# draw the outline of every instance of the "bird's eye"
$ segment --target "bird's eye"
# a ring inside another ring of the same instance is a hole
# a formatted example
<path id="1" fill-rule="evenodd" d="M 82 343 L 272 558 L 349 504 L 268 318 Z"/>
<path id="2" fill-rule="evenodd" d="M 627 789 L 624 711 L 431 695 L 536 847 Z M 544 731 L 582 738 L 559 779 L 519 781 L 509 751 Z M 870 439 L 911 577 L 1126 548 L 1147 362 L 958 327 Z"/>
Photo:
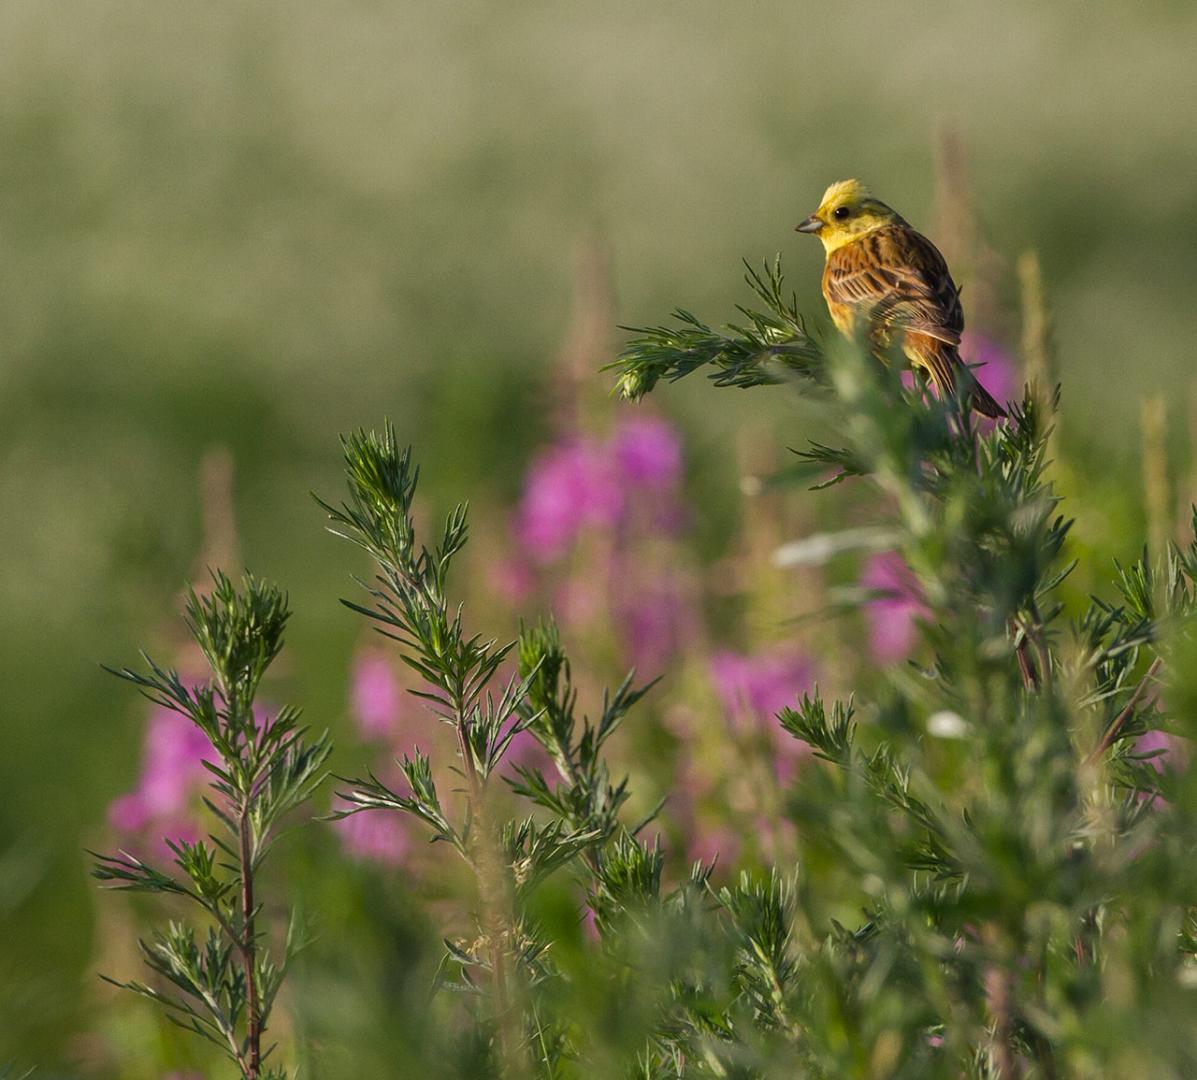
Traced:
<path id="1" fill-rule="evenodd" d="M 849 215 L 850 211 L 847 206 L 839 206 L 833 212 L 833 217 L 839 220 L 845 220 Z"/>

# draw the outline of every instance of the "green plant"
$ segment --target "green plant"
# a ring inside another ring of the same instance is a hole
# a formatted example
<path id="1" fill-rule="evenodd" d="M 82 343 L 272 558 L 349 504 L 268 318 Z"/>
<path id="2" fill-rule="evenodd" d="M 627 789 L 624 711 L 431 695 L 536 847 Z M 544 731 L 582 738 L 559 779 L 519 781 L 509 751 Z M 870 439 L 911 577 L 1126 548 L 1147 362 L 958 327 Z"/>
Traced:
<path id="1" fill-rule="evenodd" d="M 779 715 L 783 727 L 812 746 L 829 767 L 806 773 L 791 800 L 806 859 L 793 920 L 798 956 L 789 977 L 767 983 L 793 1022 L 794 1037 L 813 1075 L 1123 1075 L 1131 1060 L 1151 1075 L 1184 1076 L 1193 1066 L 1185 1039 L 1143 1041 L 1158 1012 L 1175 1014 L 1190 993 L 1193 805 L 1196 786 L 1187 770 L 1157 770 L 1135 744 L 1148 731 L 1191 733 L 1185 716 L 1197 559 L 1194 543 L 1118 571 L 1116 602 L 1095 597 L 1086 611 L 1066 620 L 1058 588 L 1072 567 L 1062 558 L 1069 527 L 1048 479 L 1047 445 L 1056 401 L 1032 385 L 1007 422 L 981 433 L 953 405 L 907 389 L 857 343 L 836 340 L 825 347 L 818 366 L 797 372 L 830 387 L 845 437 L 842 446 L 809 445 L 800 455 L 833 470 L 832 482 L 860 476 L 876 490 L 877 517 L 896 529 L 896 547 L 918 580 L 928 662 L 896 671 L 876 700 L 826 704 L 817 692 Z M 741 358 L 770 359 L 758 330 L 714 332 L 686 317 L 686 337 L 668 329 L 644 330 L 616 364 L 624 393 L 633 397 L 699 358 L 744 387 L 756 380 Z M 777 265 L 748 279 L 777 320 L 797 330 Z M 856 902 L 866 913 L 851 930 L 833 917 Z M 1129 978 L 1137 989 L 1133 1008 L 1122 989 Z M 1162 696 L 1160 673 L 1172 675 Z"/>
<path id="2" fill-rule="evenodd" d="M 591 717 L 582 713 L 562 640 L 551 621 L 526 628 L 507 645 L 475 633 L 450 597 L 450 571 L 468 539 L 466 508 L 453 510 L 436 546 L 418 540 L 413 511 L 418 471 L 390 428 L 343 439 L 349 498 L 339 506 L 323 503 L 334 532 L 361 546 L 376 564 L 366 603 L 345 602 L 391 640 L 420 683 L 413 691 L 453 733 L 457 759 L 443 763 L 417 750 L 400 760 L 401 783 L 345 778 L 335 819 L 366 812 L 408 814 L 463 863 L 473 884 L 458 916 L 447 917 L 436 991 L 456 1005 L 430 1013 L 429 1043 L 457 1046 L 454 1068 L 478 1075 L 697 1077 L 1187 1077 L 1195 1069 L 1191 996 L 1197 986 L 1197 781 L 1178 759 L 1138 749 L 1143 735 L 1192 737 L 1197 706 L 1192 625 L 1197 594 L 1197 541 L 1118 568 L 1113 595 L 1073 610 L 1062 600 L 1070 524 L 1052 485 L 1048 448 L 1058 396 L 1033 383 L 1005 422 L 978 429 L 957 404 L 902 385 L 897 357 L 882 365 L 858 342 L 809 338 L 775 264 L 748 279 L 767 311 L 744 311 L 749 326 L 715 330 L 682 311 L 679 326 L 642 329 L 616 364 L 622 393 L 638 398 L 658 383 L 708 368 L 722 387 L 793 381 L 834 411 L 842 441 L 799 451 L 826 486 L 850 482 L 870 491 L 869 536 L 891 542 L 918 586 L 920 660 L 876 673 L 866 692 L 829 700 L 816 689 L 780 712 L 776 722 L 815 754 L 788 792 L 786 812 L 797 827 L 799 861 L 719 883 L 703 861 L 671 882 L 660 840 L 647 834 L 658 808 L 631 819 L 629 783 L 608 764 L 609 741 L 649 690 L 627 677 Z M 222 878 L 207 846 L 177 845 L 178 883 L 126 854 L 104 859 L 97 873 L 121 887 L 186 894 L 207 910 L 214 924 L 205 947 L 176 927 L 146 948 L 150 965 L 208 1011 L 165 998 L 200 1033 L 224 1042 L 247 1077 L 280 974 L 260 957 L 250 879 L 267 826 L 309 792 L 328 748 L 322 740 L 301 753 L 293 713 L 279 713 L 280 734 L 253 719 L 253 693 L 280 640 L 285 605 L 251 580 L 240 595 L 220 576 L 212 599 L 191 598 L 190 617 L 217 681 L 197 690 L 151 664 L 150 675 L 120 674 L 203 727 L 220 756 L 213 809 L 237 842 L 217 844 L 233 864 Z M 550 765 L 509 761 L 514 741 L 534 737 Z M 829 560 L 854 554 L 860 527 L 819 547 Z M 256 751 L 267 731 L 277 752 Z"/>
<path id="3" fill-rule="evenodd" d="M 322 769 L 332 747 L 324 734 L 308 741 L 297 710 L 286 706 L 273 714 L 255 704 L 262 679 L 281 649 L 289 612 L 286 595 L 248 575 L 239 590 L 222 572 L 215 573 L 210 594 L 189 591 L 186 606 L 187 623 L 213 674 L 210 682 L 192 685 L 143 654 L 147 674 L 127 668 L 112 672 L 136 686 L 150 701 L 185 716 L 208 738 L 216 759 L 204 762 L 213 777 L 207 805 L 219 828 L 206 842 L 166 839 L 177 873 L 161 870 L 128 851 L 99 856 L 93 875 L 110 887 L 185 899 L 201 910 L 207 926 L 172 920 L 140 946 L 146 965 L 163 980 L 164 990 L 136 981 L 114 983 L 163 1005 L 172 1020 L 223 1049 L 246 1080 L 283 1080 L 284 1071 L 265 1065 L 273 1047 L 265 1043 L 266 1029 L 290 960 L 301 943 L 294 924 L 287 927 L 284 941 L 273 952 L 262 926 L 261 868 L 277 837 L 281 819 L 304 803 L 323 779 Z"/>

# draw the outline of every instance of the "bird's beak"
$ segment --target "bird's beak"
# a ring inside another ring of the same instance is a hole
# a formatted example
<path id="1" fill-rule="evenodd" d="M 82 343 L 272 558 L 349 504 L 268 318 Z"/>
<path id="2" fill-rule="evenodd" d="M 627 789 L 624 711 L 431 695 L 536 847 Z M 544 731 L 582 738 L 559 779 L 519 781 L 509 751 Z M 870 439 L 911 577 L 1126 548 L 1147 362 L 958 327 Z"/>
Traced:
<path id="1" fill-rule="evenodd" d="M 795 231 L 806 233 L 817 233 L 824 227 L 824 222 L 815 215 L 812 215 L 796 226 Z"/>

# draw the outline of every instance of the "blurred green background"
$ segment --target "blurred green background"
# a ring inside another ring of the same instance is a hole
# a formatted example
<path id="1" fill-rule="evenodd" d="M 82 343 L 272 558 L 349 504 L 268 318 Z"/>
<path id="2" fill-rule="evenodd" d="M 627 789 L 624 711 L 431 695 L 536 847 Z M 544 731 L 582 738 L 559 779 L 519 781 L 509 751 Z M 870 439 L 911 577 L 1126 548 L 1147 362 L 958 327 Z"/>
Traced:
<path id="1" fill-rule="evenodd" d="M 855 174 L 933 236 L 937 139 L 954 130 L 966 148 L 978 221 L 1001 266 L 1009 336 L 1018 337 L 1014 259 L 1031 247 L 1041 255 L 1066 395 L 1062 434 L 1085 505 L 1079 539 L 1102 554 L 1126 554 L 1138 506 L 1140 398 L 1156 391 L 1168 395 L 1178 499 L 1186 496 L 1197 262 L 1196 6 L 964 1 L 913 10 L 895 4 L 462 2 L 49 3 L 13 0 L 0 6 L 0 711 L 0 1058 L 40 1063 L 45 1076 L 85 1059 L 101 925 L 83 847 L 104 844 L 104 808 L 137 772 L 144 707 L 97 666 L 133 660 L 138 645 L 170 647 L 175 599 L 202 546 L 199 463 L 213 444 L 232 450 L 241 556 L 252 569 L 289 587 L 296 610 L 287 662 L 288 692 L 318 725 L 343 723 L 346 659 L 360 628 L 336 603 L 356 562 L 324 534 L 308 491 L 338 492 L 337 432 L 390 417 L 419 451 L 433 502 L 511 503 L 528 456 L 549 431 L 544 402 L 549 369 L 570 324 L 572 267 L 579 244 L 596 235 L 610 253 L 619 322 L 659 321 L 677 302 L 718 321 L 744 296 L 738 262 L 781 251 L 805 309 L 820 317 L 818 245 L 791 232 L 831 180 Z M 715 514 L 735 514 L 730 447 L 746 427 L 800 442 L 786 394 L 720 394 L 697 381 L 655 395 L 686 430 Z"/>

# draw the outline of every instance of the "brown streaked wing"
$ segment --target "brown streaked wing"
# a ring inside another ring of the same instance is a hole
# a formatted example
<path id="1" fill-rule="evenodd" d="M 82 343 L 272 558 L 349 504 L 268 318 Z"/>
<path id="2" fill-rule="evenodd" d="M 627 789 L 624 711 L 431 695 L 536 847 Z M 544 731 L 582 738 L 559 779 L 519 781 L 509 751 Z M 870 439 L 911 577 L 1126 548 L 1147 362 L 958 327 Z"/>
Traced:
<path id="1" fill-rule="evenodd" d="M 828 302 L 863 307 L 871 321 L 886 328 L 898 326 L 936 339 L 950 345 L 959 344 L 964 319 L 958 293 L 942 256 L 929 240 L 908 227 L 895 225 L 876 230 L 832 252 L 828 257 L 824 283 Z"/>
<path id="2" fill-rule="evenodd" d="M 957 380 L 957 371 L 961 366 L 958 355 L 953 347 L 935 338 L 916 333 L 908 333 L 904 343 L 904 350 L 913 366 L 924 368 L 942 393 L 953 396 L 956 392 Z"/>

